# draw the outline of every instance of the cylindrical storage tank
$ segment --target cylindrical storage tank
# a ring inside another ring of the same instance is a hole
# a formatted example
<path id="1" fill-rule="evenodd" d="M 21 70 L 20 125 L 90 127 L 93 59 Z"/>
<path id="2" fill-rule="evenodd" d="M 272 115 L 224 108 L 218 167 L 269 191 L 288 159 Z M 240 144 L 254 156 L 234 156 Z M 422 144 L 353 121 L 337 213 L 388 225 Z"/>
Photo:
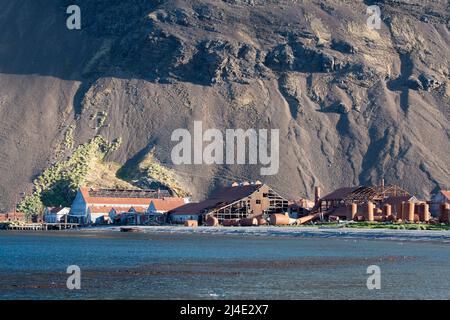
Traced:
<path id="1" fill-rule="evenodd" d="M 402 205 L 401 203 L 397 203 L 396 205 L 395 203 L 395 208 L 391 208 L 395 210 L 395 220 L 399 220 L 402 219 Z"/>
<path id="2" fill-rule="evenodd" d="M 423 221 L 424 216 L 423 207 L 423 203 L 416 203 L 415 210 L 415 215 L 419 217 L 418 221 Z"/>
<path id="3" fill-rule="evenodd" d="M 270 217 L 270 224 L 273 225 L 289 225 L 290 220 L 288 215 L 280 214 L 272 214 Z"/>
<path id="4" fill-rule="evenodd" d="M 410 201 L 406 203 L 406 213 L 407 211 L 406 220 L 408 220 L 410 222 L 414 222 L 414 214 L 415 204 L 412 202 Z"/>
<path id="5" fill-rule="evenodd" d="M 190 227 L 197 227 L 198 225 L 198 221 L 196 220 L 186 220 L 184 224 L 185 226 Z"/>
<path id="6" fill-rule="evenodd" d="M 217 218 L 212 216 L 208 216 L 205 221 L 205 223 L 207 226 L 211 226 L 214 227 L 219 225 L 219 222 Z"/>
<path id="7" fill-rule="evenodd" d="M 352 203 L 351 206 L 351 220 L 355 220 L 356 219 L 357 211 L 357 205 L 356 203 Z"/>
<path id="8" fill-rule="evenodd" d="M 406 216 L 406 202 L 402 201 L 404 202 L 401 202 L 399 215 L 398 215 L 397 219 L 400 220 L 404 221 Z"/>
<path id="9" fill-rule="evenodd" d="M 374 221 L 374 205 L 370 200 L 367 204 L 366 213 L 366 217 L 365 217 L 367 221 L 372 222 Z"/>
<path id="10" fill-rule="evenodd" d="M 430 218 L 429 204 L 427 203 L 423 203 L 421 206 L 421 218 L 423 222 L 429 222 Z"/>
<path id="11" fill-rule="evenodd" d="M 243 226 L 257 226 L 258 224 L 258 222 L 256 218 L 244 218 L 240 220 L 240 225 Z"/>
<path id="12" fill-rule="evenodd" d="M 390 204 L 385 204 L 383 207 L 383 216 L 384 216 L 387 221 L 392 214 L 392 208 Z"/>
<path id="13" fill-rule="evenodd" d="M 351 206 L 346 206 L 345 209 L 346 216 L 346 220 L 348 221 L 352 220 L 351 210 Z"/>

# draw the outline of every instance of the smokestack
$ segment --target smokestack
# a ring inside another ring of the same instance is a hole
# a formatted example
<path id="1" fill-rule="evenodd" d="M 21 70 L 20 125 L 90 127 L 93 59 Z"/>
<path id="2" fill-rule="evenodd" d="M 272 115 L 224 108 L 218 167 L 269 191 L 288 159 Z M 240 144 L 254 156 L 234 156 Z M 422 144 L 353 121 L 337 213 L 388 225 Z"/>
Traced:
<path id="1" fill-rule="evenodd" d="M 320 187 L 316 186 L 315 189 L 315 205 L 318 205 L 319 203 L 319 202 L 321 195 L 321 191 Z"/>

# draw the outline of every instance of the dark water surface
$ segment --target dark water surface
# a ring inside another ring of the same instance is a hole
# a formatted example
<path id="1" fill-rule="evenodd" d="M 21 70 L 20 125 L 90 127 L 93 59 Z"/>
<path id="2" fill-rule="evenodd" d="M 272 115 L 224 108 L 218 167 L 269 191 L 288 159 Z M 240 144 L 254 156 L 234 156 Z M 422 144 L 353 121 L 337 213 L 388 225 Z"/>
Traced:
<path id="1" fill-rule="evenodd" d="M 450 299 L 450 244 L 435 242 L 418 242 L 371 240 L 352 240 L 333 238 L 265 237 L 222 235 L 181 234 L 123 233 L 111 231 L 87 232 L 49 232 L 45 233 L 0 231 L 0 299 L 237 299 Z M 78 265 L 81 269 L 81 290 L 68 290 L 66 286 L 67 277 L 66 270 L 69 265 Z M 381 269 L 381 290 L 368 290 L 366 284 L 368 276 L 367 272 L 368 265 L 378 265 Z"/>

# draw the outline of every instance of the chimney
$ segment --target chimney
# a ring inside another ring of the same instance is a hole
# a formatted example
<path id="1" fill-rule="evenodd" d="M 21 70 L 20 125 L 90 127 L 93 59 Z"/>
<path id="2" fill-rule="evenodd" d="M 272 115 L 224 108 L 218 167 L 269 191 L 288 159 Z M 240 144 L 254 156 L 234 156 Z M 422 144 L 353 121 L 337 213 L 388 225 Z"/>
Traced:
<path id="1" fill-rule="evenodd" d="M 315 197 L 314 199 L 315 205 L 318 205 L 321 195 L 321 191 L 320 187 L 316 186 L 315 189 Z"/>

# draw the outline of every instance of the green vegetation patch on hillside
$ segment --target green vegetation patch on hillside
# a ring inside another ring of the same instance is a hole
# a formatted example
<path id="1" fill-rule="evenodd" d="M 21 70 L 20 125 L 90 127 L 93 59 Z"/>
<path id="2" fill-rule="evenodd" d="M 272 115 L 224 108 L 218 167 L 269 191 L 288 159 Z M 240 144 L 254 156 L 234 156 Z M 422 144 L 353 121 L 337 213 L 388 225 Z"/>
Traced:
<path id="1" fill-rule="evenodd" d="M 108 152 L 116 150 L 120 144 L 117 140 L 112 143 L 107 142 L 102 136 L 96 136 L 88 142 L 77 147 L 76 149 L 68 159 L 57 163 L 47 169 L 33 182 L 34 186 L 34 190 L 32 194 L 25 197 L 22 202 L 17 206 L 19 210 L 28 214 L 36 213 L 40 213 L 44 206 L 70 206 L 76 194 L 76 190 L 85 183 L 90 171 L 97 169 Z"/>
<path id="2" fill-rule="evenodd" d="M 191 195 L 181 186 L 180 181 L 178 181 L 174 172 L 160 163 L 154 154 L 154 150 L 151 151 L 142 156 L 137 163 L 122 167 L 117 174 L 123 179 L 130 180 L 138 180 L 142 178 L 149 178 L 159 182 L 171 189 L 178 197 L 186 197 Z"/>
<path id="3" fill-rule="evenodd" d="M 74 135 L 75 125 L 70 125 L 66 131 L 65 133 L 64 140 L 64 145 L 66 149 L 72 149 L 74 145 Z"/>

